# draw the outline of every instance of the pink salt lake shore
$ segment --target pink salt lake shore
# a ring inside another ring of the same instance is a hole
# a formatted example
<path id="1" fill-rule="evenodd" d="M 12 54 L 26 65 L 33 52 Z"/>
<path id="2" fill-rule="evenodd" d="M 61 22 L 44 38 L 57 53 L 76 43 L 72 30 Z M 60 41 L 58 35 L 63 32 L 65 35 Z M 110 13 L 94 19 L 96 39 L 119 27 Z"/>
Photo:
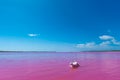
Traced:
<path id="1" fill-rule="evenodd" d="M 26 52 L 22 53 L 11 53 L 7 52 L 9 53 L 0 53 L 0 80 L 120 80 L 120 52 L 88 52 L 70 53 L 24 53 Z M 79 61 L 80 67 L 76 69 L 73 69 L 69 67 L 69 63 L 74 60 Z"/>

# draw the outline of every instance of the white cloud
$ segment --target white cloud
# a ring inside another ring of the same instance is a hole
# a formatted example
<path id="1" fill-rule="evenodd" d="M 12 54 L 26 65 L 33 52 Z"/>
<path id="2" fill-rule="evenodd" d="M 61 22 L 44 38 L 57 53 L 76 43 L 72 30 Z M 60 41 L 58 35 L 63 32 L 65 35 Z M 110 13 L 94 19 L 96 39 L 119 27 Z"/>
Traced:
<path id="1" fill-rule="evenodd" d="M 120 42 L 115 39 L 113 39 L 111 40 L 114 45 L 120 45 Z"/>
<path id="2" fill-rule="evenodd" d="M 39 36 L 41 34 L 28 34 L 28 36 L 33 37 Z"/>
<path id="3" fill-rule="evenodd" d="M 98 45 L 103 46 L 107 46 L 111 44 L 111 42 L 109 41 L 106 41 L 102 42 Z"/>
<path id="4" fill-rule="evenodd" d="M 107 40 L 107 42 L 110 41 L 108 42 L 112 42 L 112 44 L 116 45 L 120 45 L 120 42 L 116 40 L 113 36 L 105 35 L 103 35 L 98 37 L 102 40 Z"/>
<path id="5" fill-rule="evenodd" d="M 99 36 L 100 39 L 102 40 L 108 40 L 105 43 L 103 42 L 103 44 L 106 44 L 107 43 L 109 44 L 111 42 L 112 44 L 114 44 L 114 45 L 120 45 L 120 42 L 118 41 L 113 36 L 110 36 L 110 35 L 102 35 L 102 36 Z M 109 42 L 109 43 L 108 42 Z"/>
<path id="6" fill-rule="evenodd" d="M 98 37 L 102 40 L 109 40 L 114 39 L 114 37 L 107 35 L 103 35 Z"/>
<path id="7" fill-rule="evenodd" d="M 112 48 L 117 48 L 115 47 L 120 46 L 120 41 L 117 41 L 113 36 L 107 35 L 106 35 L 99 36 L 99 39 L 104 40 L 106 40 L 97 44 L 94 42 L 88 42 L 84 44 L 77 44 L 77 46 L 76 47 L 82 50 L 110 50 Z"/>
<path id="8" fill-rule="evenodd" d="M 85 44 L 77 44 L 76 47 L 80 48 L 84 48 L 85 46 Z"/>
<path id="9" fill-rule="evenodd" d="M 78 48 L 82 51 L 84 51 L 89 50 L 87 51 L 92 50 L 107 50 L 105 49 L 109 50 L 111 47 L 109 44 L 108 46 L 109 42 L 103 42 L 99 44 L 93 43 L 89 42 L 91 43 L 81 44 L 77 44 L 77 48 Z"/>
<path id="10" fill-rule="evenodd" d="M 85 44 L 77 44 L 77 46 L 75 47 L 82 48 L 92 48 L 96 46 L 97 45 L 93 42 L 89 42 Z"/>
<path id="11" fill-rule="evenodd" d="M 95 42 L 89 42 L 91 43 L 86 43 L 86 45 L 84 46 L 91 48 L 95 47 L 96 46 Z"/>

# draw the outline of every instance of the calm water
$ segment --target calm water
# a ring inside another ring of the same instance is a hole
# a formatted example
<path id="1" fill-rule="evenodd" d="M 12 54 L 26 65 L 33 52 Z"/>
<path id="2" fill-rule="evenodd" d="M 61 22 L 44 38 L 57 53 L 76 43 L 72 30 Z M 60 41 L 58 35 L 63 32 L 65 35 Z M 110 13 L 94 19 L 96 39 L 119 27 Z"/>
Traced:
<path id="1" fill-rule="evenodd" d="M 27 53 L 22 53 L 18 52 L 14 53 L 7 53 L 3 52 L 5 53 L 0 53 L 0 80 L 120 80 L 120 52 L 89 52 L 71 53 Z M 69 62 L 74 61 L 74 60 L 78 61 L 80 64 L 82 66 L 77 69 L 71 69 L 69 66 Z"/>

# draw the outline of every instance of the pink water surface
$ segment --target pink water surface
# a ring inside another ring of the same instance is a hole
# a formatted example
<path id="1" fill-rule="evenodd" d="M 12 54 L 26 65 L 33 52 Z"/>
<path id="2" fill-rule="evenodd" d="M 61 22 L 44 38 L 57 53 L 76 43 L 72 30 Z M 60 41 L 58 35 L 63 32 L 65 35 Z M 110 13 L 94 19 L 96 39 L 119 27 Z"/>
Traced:
<path id="1" fill-rule="evenodd" d="M 0 80 L 120 80 L 120 52 L 89 52 L 71 53 L 27 53 L 23 52 L 25 53 L 0 53 Z M 71 69 L 69 66 L 69 62 L 73 61 L 74 60 L 75 60 L 79 62 L 81 66 L 77 69 Z"/>

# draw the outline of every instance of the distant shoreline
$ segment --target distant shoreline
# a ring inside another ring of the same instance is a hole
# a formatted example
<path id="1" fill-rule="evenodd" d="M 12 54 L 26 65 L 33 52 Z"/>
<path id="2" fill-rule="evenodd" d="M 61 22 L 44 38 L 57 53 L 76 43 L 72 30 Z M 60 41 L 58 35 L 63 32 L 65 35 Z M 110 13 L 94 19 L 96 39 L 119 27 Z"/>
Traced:
<path id="1" fill-rule="evenodd" d="M 45 53 L 49 52 L 50 53 L 54 53 L 52 52 L 57 53 L 58 52 L 59 54 L 60 51 L 0 51 L 1 52 L 32 52 L 39 53 L 43 53 L 41 52 Z M 120 52 L 120 50 L 100 50 L 102 51 L 95 50 L 97 51 L 94 50 L 92 51 L 76 51 L 77 52 Z M 68 53 L 70 51 L 66 52 L 68 51 L 65 52 Z M 73 53 L 72 50 L 71 52 Z M 62 52 L 63 51 L 61 51 L 61 52 Z M 74 51 L 74 52 L 75 52 L 75 51 Z"/>
<path id="2" fill-rule="evenodd" d="M 0 51 L 1 52 L 57 52 L 55 51 Z"/>

